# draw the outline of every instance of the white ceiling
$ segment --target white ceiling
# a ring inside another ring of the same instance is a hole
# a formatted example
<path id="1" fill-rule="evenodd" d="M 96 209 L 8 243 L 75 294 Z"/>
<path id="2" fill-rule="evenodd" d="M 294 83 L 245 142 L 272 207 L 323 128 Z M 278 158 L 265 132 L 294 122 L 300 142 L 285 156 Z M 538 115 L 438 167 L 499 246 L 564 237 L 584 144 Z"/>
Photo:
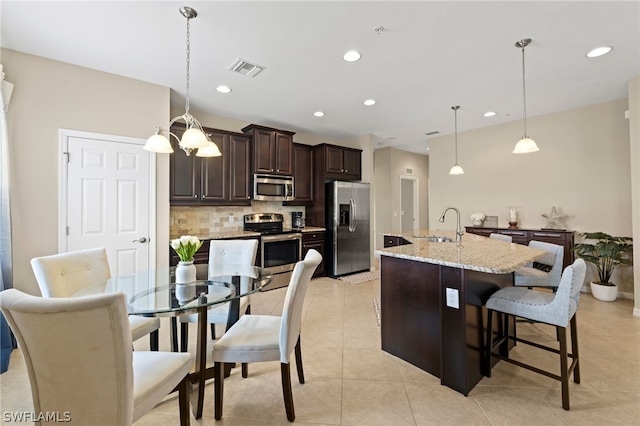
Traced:
<path id="1" fill-rule="evenodd" d="M 177 10 L 185 4 L 197 9 L 198 17 L 191 21 L 191 109 L 293 131 L 313 133 L 339 139 L 371 133 L 381 139 L 378 147 L 387 146 L 427 154 L 428 132 L 454 133 L 453 105 L 458 105 L 458 132 L 522 119 L 522 52 L 513 44 L 524 37 L 534 39 L 526 51 L 527 112 L 529 117 L 627 97 L 627 81 L 640 74 L 640 1 L 583 1 L 521 1 L 305 2 L 238 1 L 182 2 L 154 1 L 136 2 L 17 2 L 1 1 L 1 45 L 3 47 L 171 87 L 173 102 L 182 107 L 185 99 L 186 21 Z M 267 67 L 252 79 L 227 70 L 238 57 Z M 588 50 L 600 45 L 614 46 L 612 53 L 593 60 L 584 56 Z M 362 52 L 362 60 L 351 64 L 342 60 L 343 53 L 352 48 Z M 214 89 L 224 83 L 233 89 L 225 96 Z M 374 107 L 365 107 L 361 102 L 369 97 L 378 100 Z M 497 111 L 494 118 L 483 118 L 484 111 Z M 325 112 L 323 119 L 312 116 L 317 109 Z M 523 135 L 514 133 L 514 142 Z M 385 27 L 379 34 L 373 28 Z"/>

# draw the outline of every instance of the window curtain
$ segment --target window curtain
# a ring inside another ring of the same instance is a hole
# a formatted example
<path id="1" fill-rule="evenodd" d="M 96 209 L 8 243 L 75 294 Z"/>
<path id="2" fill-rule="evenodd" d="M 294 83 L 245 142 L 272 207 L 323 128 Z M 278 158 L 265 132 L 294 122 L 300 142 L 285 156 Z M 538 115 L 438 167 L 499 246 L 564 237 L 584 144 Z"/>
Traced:
<path id="1" fill-rule="evenodd" d="M 0 63 L 0 188 L 0 291 L 13 287 L 11 221 L 9 185 L 9 146 L 6 113 L 13 87 L 11 83 L 4 81 L 4 72 Z M 0 313 L 0 373 L 4 373 L 8 369 L 11 352 L 15 346 L 15 341 L 4 316 Z"/>

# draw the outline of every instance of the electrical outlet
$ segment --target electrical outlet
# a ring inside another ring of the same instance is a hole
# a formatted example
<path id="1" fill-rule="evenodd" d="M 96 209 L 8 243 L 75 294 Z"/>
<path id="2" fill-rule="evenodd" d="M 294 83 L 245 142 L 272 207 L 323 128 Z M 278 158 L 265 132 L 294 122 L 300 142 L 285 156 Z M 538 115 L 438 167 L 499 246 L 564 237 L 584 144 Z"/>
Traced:
<path id="1" fill-rule="evenodd" d="M 234 217 L 235 216 L 231 215 L 229 217 L 229 223 L 232 223 L 230 224 L 234 223 Z"/>
<path id="2" fill-rule="evenodd" d="M 446 288 L 446 303 L 447 307 L 450 307 L 455 309 L 459 309 L 459 293 L 458 289 Z"/>

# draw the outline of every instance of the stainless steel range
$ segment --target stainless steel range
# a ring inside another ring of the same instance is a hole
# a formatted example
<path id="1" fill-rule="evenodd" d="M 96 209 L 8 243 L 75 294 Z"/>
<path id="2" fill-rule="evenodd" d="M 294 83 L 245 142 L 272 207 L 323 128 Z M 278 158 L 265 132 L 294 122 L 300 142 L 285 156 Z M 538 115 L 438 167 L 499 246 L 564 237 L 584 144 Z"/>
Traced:
<path id="1" fill-rule="evenodd" d="M 246 231 L 258 232 L 261 234 L 260 253 L 260 266 L 270 271 L 273 275 L 273 281 L 266 289 L 272 289 L 287 286 L 296 263 L 301 260 L 302 252 L 302 234 L 297 230 L 283 228 L 284 219 L 282 214 L 274 213 L 256 213 L 244 216 L 244 222 L 243 229 Z"/>

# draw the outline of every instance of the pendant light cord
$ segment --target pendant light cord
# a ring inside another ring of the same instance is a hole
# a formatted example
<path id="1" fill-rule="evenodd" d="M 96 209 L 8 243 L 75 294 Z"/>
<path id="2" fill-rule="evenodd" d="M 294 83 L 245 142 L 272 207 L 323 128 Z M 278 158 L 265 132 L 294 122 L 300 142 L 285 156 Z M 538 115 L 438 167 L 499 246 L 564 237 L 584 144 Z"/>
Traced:
<path id="1" fill-rule="evenodd" d="M 522 90 L 523 94 L 523 104 L 524 118 L 523 122 L 524 128 L 524 137 L 528 139 L 527 132 L 527 121 L 526 100 L 525 77 L 525 46 L 523 46 L 522 49 L 522 76 L 523 86 Z"/>
<path id="2" fill-rule="evenodd" d="M 185 107 L 186 111 L 186 115 L 189 115 L 190 99 L 190 18 L 187 18 L 187 22 L 186 45 L 186 103 Z"/>
<path id="3" fill-rule="evenodd" d="M 454 108 L 454 120 L 455 140 L 455 165 L 458 165 L 457 156 L 458 134 L 457 136 L 457 110 L 459 107 L 458 108 Z"/>

